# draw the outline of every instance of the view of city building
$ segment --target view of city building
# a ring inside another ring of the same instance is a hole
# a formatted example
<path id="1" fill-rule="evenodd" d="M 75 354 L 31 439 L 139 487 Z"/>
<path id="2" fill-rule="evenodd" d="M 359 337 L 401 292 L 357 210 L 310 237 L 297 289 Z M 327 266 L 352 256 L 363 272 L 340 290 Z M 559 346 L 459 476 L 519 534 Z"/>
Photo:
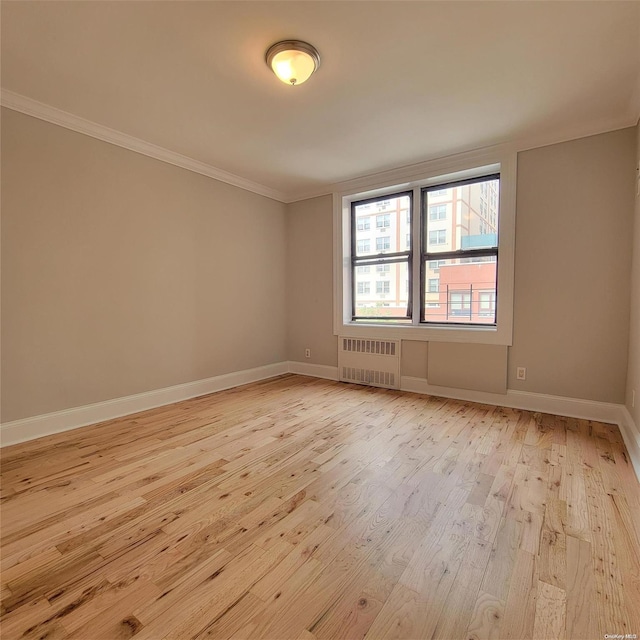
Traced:
<path id="1" fill-rule="evenodd" d="M 492 176 L 479 180 L 423 190 L 421 207 L 423 243 L 422 321 L 438 323 L 494 324 L 496 317 L 497 248 L 499 211 L 499 177 Z M 411 194 L 400 195 L 355 203 L 353 207 L 353 317 L 357 319 L 386 318 L 398 322 L 410 322 L 410 253 L 412 240 L 411 225 Z M 414 251 L 420 251 L 420 242 L 414 237 Z"/>

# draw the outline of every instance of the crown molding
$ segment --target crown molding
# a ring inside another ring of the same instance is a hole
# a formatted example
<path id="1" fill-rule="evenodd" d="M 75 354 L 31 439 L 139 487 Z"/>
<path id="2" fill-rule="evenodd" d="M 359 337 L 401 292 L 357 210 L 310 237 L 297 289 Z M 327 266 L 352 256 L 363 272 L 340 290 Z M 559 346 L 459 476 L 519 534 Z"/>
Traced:
<path id="1" fill-rule="evenodd" d="M 330 184 L 311 190 L 285 192 L 274 189 L 124 133 L 5 89 L 0 92 L 0 104 L 5 107 L 48 122 L 158 160 L 287 204 L 335 193 L 353 191 L 375 182 L 391 184 L 402 176 L 423 174 L 434 160 L 442 161 L 453 160 L 461 154 L 478 154 L 479 158 L 490 153 L 519 152 L 569 141 L 637 125 L 640 114 L 640 87 L 634 93 L 629 111 L 625 116 L 606 119 L 559 133 L 530 136 L 476 148 L 460 148 L 443 156 L 435 154 L 420 162 L 390 169 L 361 175 L 351 179 Z"/>
<path id="2" fill-rule="evenodd" d="M 75 115 L 8 90 L 2 89 L 0 96 L 0 104 L 4 107 L 100 140 L 184 169 L 203 175 L 216 180 L 284 203 L 288 201 L 286 195 L 279 191 L 217 168 L 202 162 Z"/>

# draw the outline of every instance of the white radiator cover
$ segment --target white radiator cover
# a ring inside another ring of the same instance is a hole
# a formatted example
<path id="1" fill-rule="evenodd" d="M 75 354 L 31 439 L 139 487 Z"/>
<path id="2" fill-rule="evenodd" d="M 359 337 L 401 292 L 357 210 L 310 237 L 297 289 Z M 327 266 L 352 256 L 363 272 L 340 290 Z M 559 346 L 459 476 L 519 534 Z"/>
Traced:
<path id="1" fill-rule="evenodd" d="M 338 365 L 340 381 L 387 388 L 400 389 L 400 358 L 401 340 L 351 338 L 339 337 L 338 346 Z"/>

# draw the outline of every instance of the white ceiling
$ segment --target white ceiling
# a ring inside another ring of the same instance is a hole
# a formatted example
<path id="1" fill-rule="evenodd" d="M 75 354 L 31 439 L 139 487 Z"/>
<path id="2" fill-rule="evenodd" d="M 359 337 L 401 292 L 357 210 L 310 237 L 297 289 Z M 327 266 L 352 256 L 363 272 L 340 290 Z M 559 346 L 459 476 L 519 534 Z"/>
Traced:
<path id="1" fill-rule="evenodd" d="M 277 191 L 284 200 L 325 192 L 332 183 L 453 153 L 510 141 L 555 141 L 635 124 L 640 114 L 640 2 L 404 2 L 398 1 L 244 2 L 58 2 L 2 2 L 2 88 L 165 148 Z M 305 84 L 294 88 L 280 83 L 264 63 L 264 52 L 273 42 L 292 37 L 314 43 L 323 58 L 320 70 Z"/>

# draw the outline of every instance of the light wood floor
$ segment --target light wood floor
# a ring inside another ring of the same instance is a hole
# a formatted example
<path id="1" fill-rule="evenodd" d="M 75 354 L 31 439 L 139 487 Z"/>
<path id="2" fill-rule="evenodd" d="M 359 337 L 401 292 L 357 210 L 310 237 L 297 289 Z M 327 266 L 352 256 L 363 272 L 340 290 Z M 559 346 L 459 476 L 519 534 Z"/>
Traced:
<path id="1" fill-rule="evenodd" d="M 601 639 L 607 634 L 640 634 L 640 491 L 616 426 L 293 376 L 287 376 L 4 449 L 2 455 L 2 638 L 113 639 L 264 638 L 302 640 L 326 638 L 439 638 L 449 640 L 482 638 Z"/>

